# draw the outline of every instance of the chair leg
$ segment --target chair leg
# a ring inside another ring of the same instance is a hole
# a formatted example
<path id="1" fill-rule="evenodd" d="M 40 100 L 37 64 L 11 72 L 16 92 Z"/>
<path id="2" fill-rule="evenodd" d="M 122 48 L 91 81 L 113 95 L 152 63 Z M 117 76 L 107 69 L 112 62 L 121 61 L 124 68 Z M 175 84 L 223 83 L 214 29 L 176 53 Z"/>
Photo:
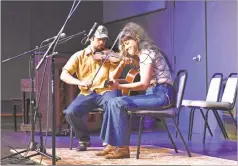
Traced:
<path id="1" fill-rule="evenodd" d="M 130 145 L 130 138 L 132 130 L 132 115 L 128 115 L 130 116 L 129 119 L 129 127 L 128 138 L 128 142 Z"/>
<path id="2" fill-rule="evenodd" d="M 229 139 L 226 131 L 221 119 L 217 111 L 218 110 L 213 110 L 213 112 L 217 121 L 220 128 L 225 139 Z"/>
<path id="3" fill-rule="evenodd" d="M 205 118 L 205 116 L 201 108 L 200 107 L 200 111 L 202 115 L 205 122 L 206 129 L 207 127 L 208 129 L 210 134 L 213 138 L 213 136 L 212 132 L 208 123 L 206 123 Z"/>
<path id="4" fill-rule="evenodd" d="M 168 128 L 168 127 L 163 118 L 161 118 L 162 123 L 168 134 L 170 140 L 173 146 L 176 153 L 178 153 L 177 147 L 176 146 L 169 131 Z"/>
<path id="5" fill-rule="evenodd" d="M 136 159 L 139 159 L 140 149 L 141 138 L 142 130 L 142 124 L 144 117 L 145 116 L 141 116 L 139 124 L 139 128 L 138 139 L 137 148 L 137 152 Z"/>
<path id="6" fill-rule="evenodd" d="M 73 129 L 71 125 L 70 128 L 70 150 L 72 150 L 72 146 L 73 138 Z"/>
<path id="7" fill-rule="evenodd" d="M 173 119 L 172 119 L 177 132 L 178 132 L 179 135 L 186 149 L 188 156 L 191 157 L 191 154 L 187 146 L 181 133 L 177 125 L 176 124 L 175 120 Z"/>
<path id="8" fill-rule="evenodd" d="M 180 113 L 180 109 L 178 112 L 178 114 L 176 118 L 176 123 L 178 127 L 179 125 Z M 178 132 L 176 130 L 176 137 L 177 139 Z"/>
<path id="9" fill-rule="evenodd" d="M 189 115 L 189 125 L 187 138 L 189 142 L 190 139 L 191 131 L 192 117 L 192 112 L 193 108 L 192 108 Z"/>
<path id="10" fill-rule="evenodd" d="M 204 125 L 203 138 L 203 144 L 205 144 L 206 134 L 206 125 Z M 208 118 L 209 108 L 206 113 L 205 120 L 205 124 L 209 123 L 208 122 Z"/>
<path id="11" fill-rule="evenodd" d="M 230 109 L 229 111 L 228 111 L 235 125 L 235 126 L 237 130 L 237 123 Z"/>
<path id="12" fill-rule="evenodd" d="M 195 108 L 196 109 L 195 107 L 192 111 L 191 122 L 190 133 L 190 137 L 189 139 L 191 142 L 193 131 L 194 117 L 195 112 Z"/>
<path id="13" fill-rule="evenodd" d="M 189 142 L 190 133 L 191 119 L 191 111 L 189 114 L 189 123 L 188 128 L 187 139 Z"/>

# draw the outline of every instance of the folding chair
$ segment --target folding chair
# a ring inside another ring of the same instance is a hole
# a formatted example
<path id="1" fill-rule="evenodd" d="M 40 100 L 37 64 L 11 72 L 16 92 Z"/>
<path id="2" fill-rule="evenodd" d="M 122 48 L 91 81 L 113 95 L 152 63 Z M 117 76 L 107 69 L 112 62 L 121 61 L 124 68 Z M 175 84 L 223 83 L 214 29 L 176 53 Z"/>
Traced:
<path id="1" fill-rule="evenodd" d="M 222 97 L 221 102 L 205 101 L 196 101 L 189 103 L 195 107 L 202 108 L 200 109 L 205 109 L 206 111 L 205 123 L 208 123 L 208 113 L 211 109 L 212 110 L 214 114 L 220 128 L 223 134 L 225 139 L 229 137 L 228 136 L 225 130 L 224 126 L 220 117 L 217 111 L 218 110 L 229 113 L 234 123 L 236 128 L 237 128 L 237 123 L 232 114 L 232 109 L 234 108 L 236 100 L 237 92 L 237 88 L 238 82 L 237 73 L 231 73 L 228 78 L 226 82 L 226 83 Z M 206 129 L 204 125 L 204 132 L 203 139 L 203 143 L 205 143 L 206 133 Z"/>
<path id="2" fill-rule="evenodd" d="M 212 77 L 212 79 L 211 79 L 207 94 L 205 102 L 206 101 L 217 102 L 219 99 L 220 94 L 221 90 L 221 87 L 223 79 L 223 74 L 221 73 L 215 73 Z M 205 116 L 201 108 L 194 105 L 191 103 L 196 103 L 196 100 L 183 100 L 182 103 L 182 107 L 185 107 L 190 108 L 189 124 L 188 135 L 188 140 L 191 140 L 192 136 L 193 123 L 195 111 L 197 109 L 199 109 L 204 120 L 205 122 Z M 210 127 L 208 123 L 205 123 L 205 125 L 208 129 L 210 133 L 211 136 L 213 136 L 212 132 L 211 131 Z M 177 117 L 177 125 L 179 125 L 179 123 L 180 111 Z M 176 136 L 177 138 L 177 134 L 176 132 Z"/>
<path id="3" fill-rule="evenodd" d="M 69 128 L 70 132 L 69 130 L 70 134 L 70 138 L 69 149 L 72 150 L 73 138 L 73 129 L 71 125 L 70 126 L 70 130 Z M 98 108 L 93 109 L 91 112 L 96 113 L 94 112 L 98 112 L 102 114 L 103 116 L 104 110 L 103 109 L 98 107 Z"/>
<path id="4" fill-rule="evenodd" d="M 148 110 L 132 111 L 128 111 L 128 115 L 133 116 L 138 116 L 140 117 L 139 128 L 138 140 L 137 147 L 137 153 L 136 158 L 139 159 L 140 149 L 141 139 L 142 127 L 142 123 L 144 119 L 145 116 L 148 116 L 154 118 L 155 120 L 159 120 L 160 119 L 168 134 L 170 140 L 173 146 L 176 153 L 178 153 L 177 147 L 176 146 L 169 131 L 168 127 L 165 121 L 164 122 L 164 118 L 171 118 L 178 133 L 186 149 L 188 156 L 191 157 L 191 154 L 188 148 L 180 131 L 175 121 L 175 119 L 177 116 L 183 99 L 184 91 L 186 85 L 187 75 L 188 75 L 186 70 L 180 70 L 177 74 L 176 78 L 174 82 L 174 87 L 177 95 L 176 96 L 176 104 L 175 104 L 170 108 L 162 110 Z M 131 119 L 129 125 L 130 130 L 131 132 Z M 130 137 L 130 132 L 129 134 Z"/>

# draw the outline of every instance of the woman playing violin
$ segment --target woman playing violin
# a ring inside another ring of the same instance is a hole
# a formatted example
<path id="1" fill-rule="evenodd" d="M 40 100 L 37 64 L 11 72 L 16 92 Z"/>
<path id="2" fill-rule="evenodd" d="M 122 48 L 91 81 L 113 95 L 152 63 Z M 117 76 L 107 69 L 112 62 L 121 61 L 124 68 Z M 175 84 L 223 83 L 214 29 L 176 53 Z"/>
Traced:
<path id="1" fill-rule="evenodd" d="M 135 91 L 140 90 L 145 90 L 145 95 L 130 96 L 126 96 L 116 97 L 109 100 L 105 110 L 103 122 L 101 131 L 100 136 L 108 145 L 104 150 L 97 153 L 96 155 L 101 156 L 105 156 L 106 159 L 110 159 L 129 158 L 130 156 L 129 147 L 128 132 L 128 123 L 127 110 L 134 111 L 145 109 L 159 110 L 170 107 L 174 101 L 174 93 L 172 85 L 173 81 L 171 77 L 171 73 L 168 65 L 165 58 L 161 53 L 159 49 L 152 41 L 148 36 L 142 27 L 134 23 L 128 23 L 122 30 L 122 35 L 119 42 L 119 47 L 123 53 L 138 57 L 140 61 L 139 65 L 140 69 L 140 81 L 132 83 L 125 84 L 121 84 L 114 80 L 110 87 L 117 89 L 131 89 Z M 116 79 L 116 73 L 114 76 Z"/>

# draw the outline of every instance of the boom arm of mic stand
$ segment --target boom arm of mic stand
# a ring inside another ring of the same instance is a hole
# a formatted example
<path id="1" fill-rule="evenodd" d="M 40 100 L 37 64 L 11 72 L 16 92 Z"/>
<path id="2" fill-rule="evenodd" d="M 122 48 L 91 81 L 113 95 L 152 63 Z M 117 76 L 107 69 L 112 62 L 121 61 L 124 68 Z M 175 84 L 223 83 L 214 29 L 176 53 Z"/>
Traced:
<path id="1" fill-rule="evenodd" d="M 57 44 L 61 44 L 69 40 L 70 40 L 79 35 L 86 35 L 86 31 L 84 29 L 83 31 L 75 34 L 67 37 L 60 40 L 59 39 L 59 43 Z"/>
<path id="2" fill-rule="evenodd" d="M 45 57 L 47 57 L 48 58 L 58 54 L 58 52 L 53 52 L 53 53 Z"/>
<path id="3" fill-rule="evenodd" d="M 3 60 L 2 63 L 6 62 L 11 60 L 22 56 L 26 54 L 30 53 L 39 49 L 37 46 L 35 49 L 28 51 L 16 56 Z"/>
<path id="4" fill-rule="evenodd" d="M 50 45 L 45 53 L 43 57 L 40 61 L 36 67 L 36 70 L 38 70 L 41 65 L 46 57 L 49 51 L 52 47 L 53 43 L 54 44 L 56 40 L 56 38 Z"/>
<path id="5" fill-rule="evenodd" d="M 48 45 L 43 45 L 42 47 L 38 47 L 31 50 L 25 52 L 16 56 L 3 60 L 2 63 L 4 63 L 13 59 L 23 56 L 23 55 L 31 53 L 40 49 L 42 49 L 47 47 L 51 44 L 46 44 Z M 59 40 L 59 44 L 61 44 L 69 40 L 70 40 L 75 37 L 79 35 L 82 35 L 86 33 L 86 32 L 84 29 L 83 31 L 76 34 L 70 36 L 66 38 Z"/>
<path id="6" fill-rule="evenodd" d="M 50 49 L 53 45 L 53 43 L 54 45 L 56 40 L 57 42 L 57 38 L 55 38 L 55 39 L 50 45 L 48 49 L 41 60 L 40 61 L 36 67 L 36 70 L 38 70 L 41 65 L 42 64 L 44 60 L 47 55 L 46 55 L 49 51 Z M 68 37 L 68 39 L 72 39 L 74 37 L 78 35 L 83 34 L 86 32 L 84 31 L 82 32 L 80 32 L 74 35 Z M 65 40 L 67 40 L 66 38 Z"/>

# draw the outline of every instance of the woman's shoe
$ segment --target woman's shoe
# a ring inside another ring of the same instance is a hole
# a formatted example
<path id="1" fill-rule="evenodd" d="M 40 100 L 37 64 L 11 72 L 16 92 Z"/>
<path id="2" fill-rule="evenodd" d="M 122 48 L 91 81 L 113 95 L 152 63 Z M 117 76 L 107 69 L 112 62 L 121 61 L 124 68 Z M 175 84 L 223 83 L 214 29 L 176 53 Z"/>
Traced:
<path id="1" fill-rule="evenodd" d="M 104 156 L 108 154 L 108 153 L 112 151 L 117 147 L 109 145 L 108 145 L 101 151 L 96 153 L 96 156 Z"/>
<path id="2" fill-rule="evenodd" d="M 114 150 L 110 152 L 106 155 L 105 156 L 106 159 L 117 159 L 126 158 L 130 158 L 130 155 L 129 146 L 123 146 L 119 147 L 116 147 Z"/>

